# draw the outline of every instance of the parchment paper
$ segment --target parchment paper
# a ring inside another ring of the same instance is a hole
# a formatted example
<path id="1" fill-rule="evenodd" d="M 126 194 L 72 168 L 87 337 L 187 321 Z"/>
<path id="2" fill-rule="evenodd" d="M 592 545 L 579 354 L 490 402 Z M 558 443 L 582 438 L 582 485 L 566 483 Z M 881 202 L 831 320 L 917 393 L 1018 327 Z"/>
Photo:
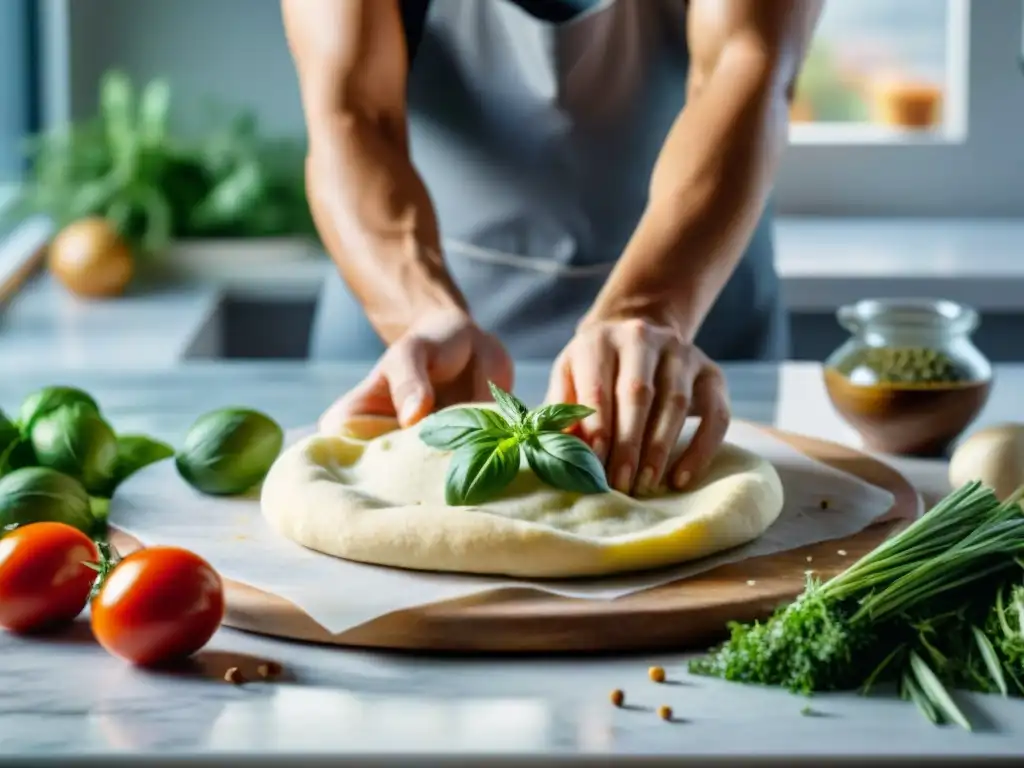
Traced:
<path id="1" fill-rule="evenodd" d="M 313 552 L 274 534 L 262 519 L 257 492 L 246 498 L 211 498 L 194 491 L 178 476 L 172 459 L 145 468 L 119 488 L 111 505 L 110 522 L 146 545 L 173 545 L 188 548 L 206 559 L 226 578 L 245 583 L 294 602 L 331 633 L 338 633 L 398 610 L 504 587 L 529 587 L 564 596 L 602 600 L 612 599 L 710 570 L 718 566 L 855 534 L 882 516 L 894 503 L 892 494 L 805 456 L 784 442 L 750 424 L 732 423 L 726 440 L 766 457 L 776 467 L 784 486 L 785 506 L 777 521 L 760 538 L 747 545 L 691 563 L 652 572 L 588 580 L 544 581 L 416 572 L 354 563 Z M 289 431 L 286 445 L 312 433 L 313 427 Z M 825 498 L 829 508 L 819 508 Z"/>

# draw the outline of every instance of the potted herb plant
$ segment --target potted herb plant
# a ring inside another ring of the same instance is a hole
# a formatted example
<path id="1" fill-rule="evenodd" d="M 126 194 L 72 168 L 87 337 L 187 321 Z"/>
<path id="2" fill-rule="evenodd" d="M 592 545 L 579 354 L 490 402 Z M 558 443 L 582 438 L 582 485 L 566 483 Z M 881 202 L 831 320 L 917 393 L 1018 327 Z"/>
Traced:
<path id="1" fill-rule="evenodd" d="M 46 215 L 58 230 L 47 253 L 50 271 L 72 292 L 86 296 L 116 296 L 139 274 L 224 278 L 226 272 L 245 273 L 256 263 L 322 259 L 322 254 L 305 197 L 303 147 L 297 142 L 262 137 L 255 117 L 246 113 L 221 118 L 198 140 L 175 135 L 170 129 L 171 93 L 168 82 L 154 79 L 137 92 L 123 72 L 110 72 L 101 80 L 97 115 L 32 138 L 29 144 L 30 173 L 10 216 Z"/>

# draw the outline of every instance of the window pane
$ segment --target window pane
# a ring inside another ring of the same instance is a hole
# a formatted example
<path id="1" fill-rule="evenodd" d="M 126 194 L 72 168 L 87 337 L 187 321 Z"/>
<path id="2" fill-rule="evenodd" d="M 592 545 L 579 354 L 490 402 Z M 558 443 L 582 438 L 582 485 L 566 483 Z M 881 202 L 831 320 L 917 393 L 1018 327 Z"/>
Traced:
<path id="1" fill-rule="evenodd" d="M 6 0 L 0 3 L 0 186 L 13 182 L 20 178 L 23 166 L 21 154 L 22 141 L 29 128 L 29 97 L 30 85 L 28 64 L 30 51 L 29 38 L 28 2 L 21 0 Z"/>
<path id="2" fill-rule="evenodd" d="M 816 35 L 799 80 L 791 115 L 795 124 L 845 123 L 866 124 L 902 129 L 934 129 L 942 127 L 950 112 L 950 53 L 949 48 L 950 0 L 827 0 Z"/>

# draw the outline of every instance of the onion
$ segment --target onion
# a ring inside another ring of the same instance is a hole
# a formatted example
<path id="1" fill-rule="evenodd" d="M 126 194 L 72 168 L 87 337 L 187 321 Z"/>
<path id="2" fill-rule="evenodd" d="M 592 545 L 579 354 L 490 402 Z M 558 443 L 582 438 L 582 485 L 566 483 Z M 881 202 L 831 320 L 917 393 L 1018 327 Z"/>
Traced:
<path id="1" fill-rule="evenodd" d="M 949 480 L 954 489 L 972 480 L 977 480 L 992 488 L 998 498 L 1004 500 L 1024 483 L 1024 424 L 1005 423 L 986 428 L 973 433 L 958 446 L 952 455 L 949 468 Z"/>
<path id="2" fill-rule="evenodd" d="M 58 233 L 50 245 L 48 257 L 48 268 L 55 278 L 71 292 L 79 296 L 94 298 L 107 298 L 122 295 L 134 273 L 134 260 L 130 247 L 119 235 L 111 223 L 101 217 L 90 217 L 72 223 Z"/>

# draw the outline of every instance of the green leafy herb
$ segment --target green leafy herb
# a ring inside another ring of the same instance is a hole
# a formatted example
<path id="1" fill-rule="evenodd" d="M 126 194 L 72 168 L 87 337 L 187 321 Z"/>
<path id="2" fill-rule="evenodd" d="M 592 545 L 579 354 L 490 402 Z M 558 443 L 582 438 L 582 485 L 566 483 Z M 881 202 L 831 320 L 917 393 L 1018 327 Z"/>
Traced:
<path id="1" fill-rule="evenodd" d="M 47 132 L 28 141 L 29 173 L 16 201 L 5 213 L 13 222 L 34 214 L 46 215 L 60 229 L 83 216 L 106 217 L 139 254 L 160 251 L 173 239 L 192 238 L 299 236 L 314 238 L 316 234 L 305 193 L 304 148 L 300 142 L 264 138 L 252 113 L 229 115 L 218 109 L 205 135 L 195 139 L 174 135 L 171 129 L 172 95 L 168 81 L 156 79 L 136 89 L 124 73 L 113 71 L 103 75 L 94 116 Z"/>
<path id="2" fill-rule="evenodd" d="M 880 681 L 896 682 L 903 698 L 914 702 L 932 722 L 948 721 L 969 729 L 970 723 L 949 693 L 953 688 L 1006 695 L 1024 693 L 1024 531 L 1023 488 L 1003 502 L 978 481 L 955 490 L 910 525 L 825 583 L 809 578 L 804 592 L 763 622 L 730 625 L 730 640 L 690 664 L 691 672 L 742 682 L 781 686 L 796 692 L 860 689 L 864 694 Z"/>
<path id="3" fill-rule="evenodd" d="M 489 387 L 495 401 L 508 418 L 515 424 L 519 425 L 523 423 L 529 414 L 529 408 L 512 394 L 504 391 L 492 382 L 489 382 Z"/>
<path id="4" fill-rule="evenodd" d="M 608 492 L 608 486 L 603 466 L 588 446 L 578 438 L 561 432 L 547 432 L 533 436 L 523 443 L 523 449 L 530 467 L 539 478 L 547 484 L 562 490 L 586 494 Z"/>
<path id="5" fill-rule="evenodd" d="M 173 447 L 166 443 L 143 435 L 121 435 L 116 438 L 116 458 L 114 472 L 102 494 L 106 498 L 111 497 L 115 489 L 131 476 L 143 468 L 157 462 L 165 460 L 174 456 L 175 452 Z"/>
<path id="6" fill-rule="evenodd" d="M 489 382 L 498 409 L 466 407 L 448 409 L 431 415 L 420 425 L 419 438 L 428 445 L 439 450 L 453 451 L 446 482 L 446 501 L 451 505 L 478 504 L 495 497 L 510 484 L 520 469 L 523 455 L 539 480 L 559 489 L 579 493 L 608 492 L 608 486 L 603 466 L 587 445 L 580 440 L 561 431 L 594 412 L 590 407 L 567 404 L 546 405 L 532 411 L 516 397 Z"/>
<path id="7" fill-rule="evenodd" d="M 515 437 L 502 439 L 483 440 L 466 445 L 456 452 L 450 465 L 446 481 L 446 503 L 453 506 L 480 504 L 499 493 L 512 482 L 520 468 L 520 452 Z"/>
<path id="8" fill-rule="evenodd" d="M 970 723 L 957 706 L 944 686 L 926 662 L 917 653 L 911 652 L 910 657 L 910 668 L 919 687 L 933 707 L 949 720 L 957 723 L 966 730 L 972 730 Z"/>
<path id="9" fill-rule="evenodd" d="M 441 450 L 454 450 L 483 437 L 510 437 L 515 434 L 511 424 L 499 413 L 492 410 L 465 407 L 445 410 L 432 415 L 422 423 L 419 434 L 420 439 L 428 445 Z"/>
<path id="10" fill-rule="evenodd" d="M 531 428 L 538 432 L 553 431 L 561 431 L 570 427 L 595 412 L 591 407 L 577 404 L 552 404 L 543 406 L 531 412 L 529 420 Z"/>
<path id="11" fill-rule="evenodd" d="M 977 626 L 971 626 L 971 632 L 989 674 L 1003 697 L 1008 696 L 1009 692 L 1001 662 L 991 641 Z"/>

